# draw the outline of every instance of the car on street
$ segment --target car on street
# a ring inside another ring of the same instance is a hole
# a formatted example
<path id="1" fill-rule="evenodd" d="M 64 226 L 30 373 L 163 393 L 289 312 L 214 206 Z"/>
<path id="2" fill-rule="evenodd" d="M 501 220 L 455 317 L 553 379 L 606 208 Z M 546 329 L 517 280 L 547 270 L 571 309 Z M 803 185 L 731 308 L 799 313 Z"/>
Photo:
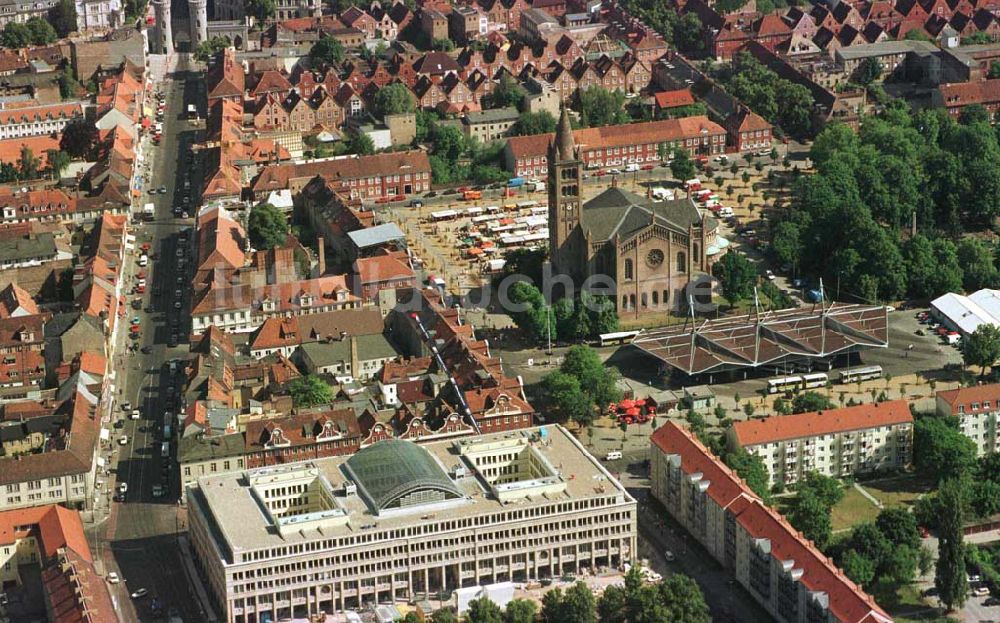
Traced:
<path id="1" fill-rule="evenodd" d="M 141 418 L 141 412 L 139 409 L 135 409 L 133 410 L 132 410 L 130 415 L 130 419 L 135 420 L 137 420 Z"/>
<path id="2" fill-rule="evenodd" d="M 155 498 L 162 498 L 165 494 L 165 490 L 163 486 L 159 484 L 155 484 L 152 489 L 152 496 Z"/>
<path id="3" fill-rule="evenodd" d="M 990 591 L 988 587 L 984 585 L 980 585 L 972 589 L 973 594 L 978 597 L 982 597 L 990 595 Z"/>
<path id="4" fill-rule="evenodd" d="M 118 485 L 118 491 L 120 494 L 124 494 L 127 492 L 128 488 L 128 484 L 125 482 L 120 482 Z"/>
<path id="5" fill-rule="evenodd" d="M 152 347 L 149 345 L 145 345 L 147 346 L 144 346 L 140 349 L 143 354 L 150 354 L 152 351 Z"/>
<path id="6" fill-rule="evenodd" d="M 109 572 L 106 577 L 107 581 L 111 584 L 117 584 L 120 582 L 120 578 L 116 572 Z"/>
<path id="7" fill-rule="evenodd" d="M 121 408 L 123 412 L 127 412 L 131 411 L 131 403 L 128 401 L 121 403 Z"/>
<path id="8" fill-rule="evenodd" d="M 128 439 L 127 435 L 122 435 L 118 440 L 118 444 L 122 446 L 124 446 L 128 444 Z"/>
<path id="9" fill-rule="evenodd" d="M 161 186 L 160 188 L 159 186 L 158 192 L 161 194 L 167 194 L 167 190 L 165 186 Z"/>
<path id="10" fill-rule="evenodd" d="M 178 342 L 175 336 L 171 336 L 168 341 L 168 347 L 172 348 L 177 346 Z"/>
<path id="11" fill-rule="evenodd" d="M 148 590 L 144 588 L 141 588 L 131 593 L 131 599 L 139 599 L 144 597 L 148 594 Z"/>
<path id="12" fill-rule="evenodd" d="M 664 553 L 664 557 L 667 562 L 672 562 L 675 560 L 675 556 L 673 552 L 667 549 Z"/>
<path id="13" fill-rule="evenodd" d="M 771 281 L 775 280 L 776 277 L 774 273 L 769 269 L 764 271 L 764 275 L 767 280 Z"/>
<path id="14" fill-rule="evenodd" d="M 174 307 L 175 309 L 179 309 L 183 306 L 182 305 L 181 301 L 175 301 L 174 303 Z"/>

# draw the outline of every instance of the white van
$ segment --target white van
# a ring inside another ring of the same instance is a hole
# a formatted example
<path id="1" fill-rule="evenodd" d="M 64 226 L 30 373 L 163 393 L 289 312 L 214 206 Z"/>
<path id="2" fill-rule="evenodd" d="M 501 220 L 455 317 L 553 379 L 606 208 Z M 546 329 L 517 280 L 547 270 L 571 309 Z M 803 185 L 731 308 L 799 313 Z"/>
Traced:
<path id="1" fill-rule="evenodd" d="M 626 172 L 636 172 L 640 170 L 640 168 L 638 164 L 628 164 L 625 169 Z"/>
<path id="2" fill-rule="evenodd" d="M 606 454 L 605 460 L 608 461 L 618 460 L 623 458 L 622 452 L 618 451 L 611 451 Z"/>
<path id="3" fill-rule="evenodd" d="M 170 454 L 170 446 L 169 442 L 161 442 L 161 458 L 169 458 Z"/>

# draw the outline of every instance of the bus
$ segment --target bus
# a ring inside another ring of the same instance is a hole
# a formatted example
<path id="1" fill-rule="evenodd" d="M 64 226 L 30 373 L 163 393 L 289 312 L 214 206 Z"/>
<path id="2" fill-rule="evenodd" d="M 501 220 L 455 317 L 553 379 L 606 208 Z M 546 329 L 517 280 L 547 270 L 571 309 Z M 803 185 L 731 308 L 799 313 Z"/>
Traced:
<path id="1" fill-rule="evenodd" d="M 802 376 L 804 389 L 811 389 L 825 387 L 828 382 L 828 375 L 825 373 L 812 373 L 810 374 L 806 374 Z"/>
<path id="2" fill-rule="evenodd" d="M 637 330 L 635 331 L 622 331 L 603 334 L 599 335 L 599 340 L 600 346 L 606 346 L 614 344 L 624 344 L 639 336 L 641 331 Z"/>
<path id="3" fill-rule="evenodd" d="M 880 378 L 884 374 L 880 365 L 855 368 L 850 368 L 840 372 L 840 382 L 844 384 Z"/>
<path id="4" fill-rule="evenodd" d="M 803 385 L 803 377 L 799 376 L 788 376 L 768 380 L 767 385 L 767 392 L 770 394 L 782 393 L 788 391 L 792 391 L 800 389 Z"/>

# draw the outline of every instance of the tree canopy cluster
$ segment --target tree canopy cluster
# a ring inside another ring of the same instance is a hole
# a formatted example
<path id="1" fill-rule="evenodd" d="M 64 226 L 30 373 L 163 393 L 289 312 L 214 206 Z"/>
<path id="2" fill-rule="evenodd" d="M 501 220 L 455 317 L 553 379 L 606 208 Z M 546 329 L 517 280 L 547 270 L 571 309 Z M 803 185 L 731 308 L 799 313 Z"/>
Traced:
<path id="1" fill-rule="evenodd" d="M 331 403 L 334 398 L 333 390 L 321 377 L 311 374 L 297 378 L 288 384 L 288 390 L 295 407 L 307 407 Z"/>
<path id="2" fill-rule="evenodd" d="M 756 113 L 771 123 L 779 126 L 791 135 L 799 137 L 809 136 L 813 130 L 812 110 L 814 105 L 814 99 L 807 88 L 783 78 L 765 66 L 748 53 L 740 52 L 733 59 L 732 73 L 725 85 L 726 90 Z"/>
<path id="3" fill-rule="evenodd" d="M 959 430 L 957 419 L 932 416 L 917 417 L 914 426 L 914 462 L 918 472 L 926 477 L 958 483 L 957 489 L 961 495 L 965 517 L 988 517 L 1000 512 L 1000 455 L 992 453 L 976 459 L 976 444 Z M 943 510 L 941 496 L 939 492 L 924 496 L 916 502 L 914 513 L 921 524 L 931 528 L 938 527 Z"/>
<path id="4" fill-rule="evenodd" d="M 633 566 L 625 576 L 624 586 L 608 586 L 597 603 L 598 620 L 603 623 L 710 623 L 712 619 L 700 588 L 692 578 L 681 574 L 674 574 L 655 584 L 645 584 L 638 568 Z"/>
<path id="5" fill-rule="evenodd" d="M 621 3 L 632 15 L 638 18 L 662 35 L 667 42 L 672 44 L 682 52 L 697 52 L 704 49 L 704 27 L 701 21 L 694 12 L 689 12 L 681 16 L 669 3 L 653 2 L 645 2 L 641 0 L 627 0 Z"/>
<path id="6" fill-rule="evenodd" d="M 374 98 L 374 111 L 377 116 L 382 117 L 395 114 L 414 112 L 416 104 L 413 95 L 406 86 L 400 83 L 394 83 L 381 88 L 377 91 Z"/>
<path id="7" fill-rule="evenodd" d="M 511 316 L 517 326 L 528 333 L 536 340 L 544 343 L 549 339 L 563 341 L 578 341 L 605 333 L 616 331 L 618 327 L 618 318 L 613 300 L 604 296 L 595 296 L 583 291 L 578 298 L 563 297 L 550 306 L 546 302 L 542 293 L 536 286 L 526 281 L 521 281 L 512 285 L 507 292 L 510 302 L 524 309 L 512 312 Z"/>
<path id="8" fill-rule="evenodd" d="M 583 426 L 591 423 L 599 410 L 621 399 L 622 393 L 617 384 L 619 376 L 615 369 L 606 367 L 593 349 L 587 346 L 580 345 L 569 348 L 559 369 L 548 374 L 541 381 L 541 403 L 545 408 L 547 413 L 552 413 L 559 419 L 577 422 Z"/>
<path id="9" fill-rule="evenodd" d="M 868 522 L 855 526 L 849 538 L 833 547 L 833 557 L 850 578 L 870 591 L 878 585 L 889 587 L 907 584 L 914 580 L 918 569 L 922 572 L 928 569 L 931 561 L 930 552 L 922 547 L 916 519 L 905 507 L 894 507 L 882 510 L 874 522 Z"/>
<path id="10" fill-rule="evenodd" d="M 205 41 L 199 43 L 194 52 L 194 59 L 200 62 L 207 62 L 218 53 L 224 50 L 232 44 L 229 37 L 216 35 Z"/>
<path id="11" fill-rule="evenodd" d="M 825 278 L 837 291 L 866 302 L 893 300 L 905 295 L 918 298 L 932 298 L 948 291 L 993 286 L 998 282 L 993 249 L 976 239 L 952 240 L 965 229 L 979 229 L 989 225 L 1000 213 L 1000 148 L 995 131 L 983 120 L 968 124 L 957 123 L 942 110 L 928 110 L 911 114 L 891 106 L 881 117 L 867 119 L 857 135 L 841 124 L 831 124 L 819 134 L 810 152 L 817 174 L 798 178 L 793 188 L 795 210 L 790 211 L 773 224 L 770 252 L 778 262 L 791 264 L 811 274 Z M 920 234 L 903 238 L 915 215 Z"/>
<path id="12" fill-rule="evenodd" d="M 470 180 L 477 184 L 486 184 L 504 181 L 509 178 L 500 164 L 503 156 L 504 143 L 499 141 L 484 145 L 469 139 L 456 126 L 439 124 L 435 113 L 417 110 L 417 135 L 414 141 L 430 143 L 432 147 L 429 159 L 432 173 L 432 181 L 436 184 L 442 184 Z"/>
<path id="13" fill-rule="evenodd" d="M 832 535 L 831 510 L 844 496 L 843 486 L 835 479 L 814 471 L 809 473 L 797 486 L 797 492 L 788 514 L 788 521 L 821 549 L 824 549 L 830 541 Z"/>
<path id="14" fill-rule="evenodd" d="M 0 33 L 0 46 L 11 49 L 18 49 L 34 45 L 48 45 L 58 39 L 58 34 L 52 24 L 40 17 L 33 17 L 23 23 L 15 22 L 9 22 Z"/>
<path id="15" fill-rule="evenodd" d="M 317 65 L 324 66 L 338 65 L 343 62 L 346 56 L 346 51 L 343 45 L 340 41 L 329 35 L 323 34 L 310 49 L 309 56 L 310 60 Z"/>
<path id="16" fill-rule="evenodd" d="M 276 207 L 267 203 L 262 203 L 252 208 L 249 215 L 247 233 L 254 248 L 262 250 L 281 246 L 287 241 L 288 225 L 285 215 Z"/>
<path id="17" fill-rule="evenodd" d="M 575 103 L 575 109 L 579 114 L 580 123 L 584 127 L 594 127 L 626 124 L 631 123 L 632 120 L 625 108 L 625 94 L 621 89 L 609 90 L 599 86 L 592 86 L 578 91 Z"/>

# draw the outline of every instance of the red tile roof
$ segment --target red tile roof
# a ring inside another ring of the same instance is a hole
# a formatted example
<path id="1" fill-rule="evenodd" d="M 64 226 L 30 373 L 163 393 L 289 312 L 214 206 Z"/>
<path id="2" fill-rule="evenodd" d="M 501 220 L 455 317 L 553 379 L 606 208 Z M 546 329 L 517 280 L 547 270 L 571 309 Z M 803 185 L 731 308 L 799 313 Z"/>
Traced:
<path id="1" fill-rule="evenodd" d="M 733 428 L 738 443 L 744 447 L 784 440 L 797 439 L 821 435 L 899 424 L 914 421 L 906 400 L 895 400 L 800 414 L 779 416 L 735 422 Z"/>
<path id="2" fill-rule="evenodd" d="M 725 135 L 724 129 L 704 116 L 694 116 L 682 118 L 640 123 L 574 130 L 575 143 L 583 149 L 629 145 L 633 145 L 640 140 L 647 143 L 672 142 L 672 141 L 703 136 L 703 131 L 710 135 Z M 514 137 L 508 139 L 507 147 L 511 152 L 515 159 L 545 155 L 548 146 L 554 137 L 553 133 Z"/>
<path id="3" fill-rule="evenodd" d="M 47 559 L 55 555 L 60 548 L 69 547 L 90 563 L 92 559 L 83 528 L 79 513 L 57 505 L 46 505 L 0 512 L 0 544 L 9 545 L 28 536 L 35 536 L 40 542 L 42 555 Z"/>
<path id="4" fill-rule="evenodd" d="M 686 429 L 673 422 L 669 422 L 652 434 L 652 441 L 662 452 L 679 456 L 684 474 L 700 473 L 709 484 L 706 493 L 720 506 L 729 510 L 747 533 L 754 539 L 768 539 L 771 555 L 778 561 L 793 563 L 793 568 L 802 571 L 799 581 L 809 591 L 826 593 L 829 597 L 829 609 L 838 621 L 862 623 L 891 623 L 892 619 L 871 597 L 852 581 L 809 541 L 789 524 L 780 514 L 763 503 L 738 476 L 720 461 Z"/>
<path id="5" fill-rule="evenodd" d="M 30 107 L 15 108 L 0 110 L 0 124 L 5 126 L 26 123 L 42 122 L 51 120 L 62 119 L 70 120 L 83 117 L 84 112 L 82 103 L 60 103 L 56 104 L 35 105 Z"/>
<path id="6" fill-rule="evenodd" d="M 11 283 L 0 292 L 0 318 L 7 318 L 12 317 L 15 313 L 19 316 L 38 315 L 39 311 L 32 297 L 22 288 L 15 283 Z"/>
<path id="7" fill-rule="evenodd" d="M 658 108 L 663 109 L 685 106 L 694 104 L 695 100 L 689 88 L 668 91 L 661 91 L 654 94 L 655 101 Z"/>
<path id="8" fill-rule="evenodd" d="M 959 415 L 959 406 L 963 407 L 964 414 L 983 412 L 988 412 L 1000 409 L 1000 383 L 988 384 L 942 391 L 937 392 L 937 398 L 942 401 L 950 407 L 952 415 Z M 979 405 L 979 409 L 972 409 L 973 404 Z M 985 407 L 985 403 L 989 403 L 990 407 Z"/>
<path id="9" fill-rule="evenodd" d="M 367 258 L 360 258 L 355 261 L 354 269 L 362 284 L 382 283 L 410 279 L 415 279 L 414 270 L 398 259 L 389 255 L 380 255 Z"/>
<path id="10" fill-rule="evenodd" d="M 944 106 L 948 108 L 967 106 L 973 104 L 980 104 L 995 103 L 1000 101 L 1000 79 L 992 79 L 972 82 L 942 84 L 939 88 L 943 101 Z"/>
<path id="11" fill-rule="evenodd" d="M 319 176 L 327 180 L 345 181 L 367 177 L 378 177 L 386 175 L 430 173 L 430 165 L 427 153 L 422 151 L 408 151 L 378 154 L 367 156 L 341 158 L 318 162 L 310 162 L 299 164 L 282 164 L 265 167 L 254 181 L 252 187 L 255 193 L 288 188 L 290 179 L 308 179 Z"/>

